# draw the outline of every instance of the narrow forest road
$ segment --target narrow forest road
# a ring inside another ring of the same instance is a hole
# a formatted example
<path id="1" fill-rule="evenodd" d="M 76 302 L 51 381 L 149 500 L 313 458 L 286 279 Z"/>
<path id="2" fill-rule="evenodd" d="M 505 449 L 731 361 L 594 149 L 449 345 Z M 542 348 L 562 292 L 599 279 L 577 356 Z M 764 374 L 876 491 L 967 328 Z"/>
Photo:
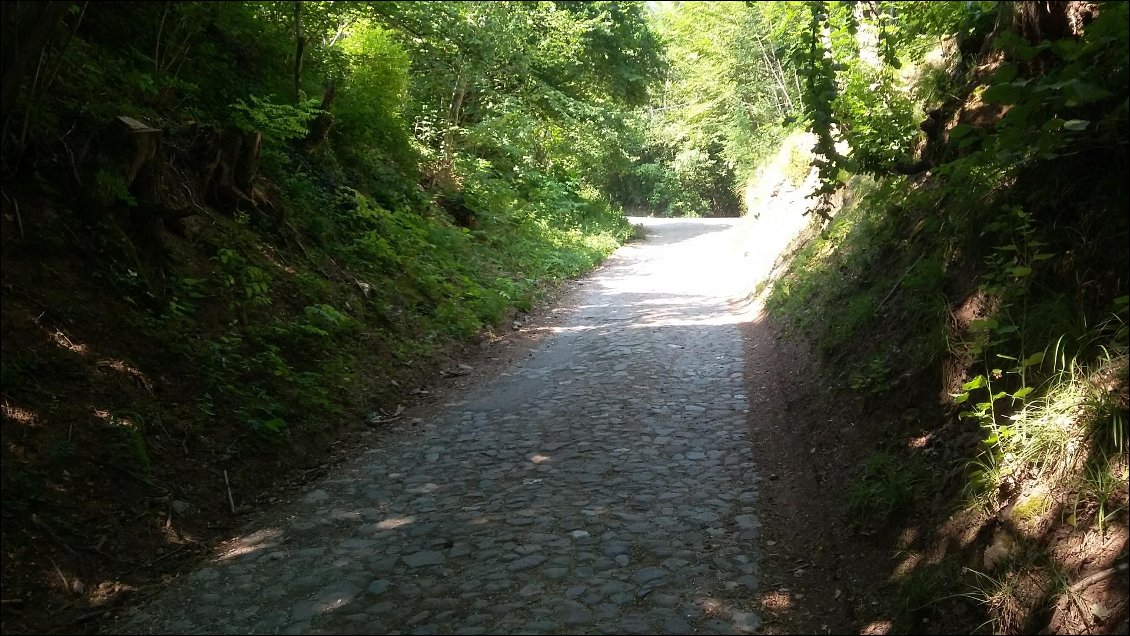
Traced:
<path id="1" fill-rule="evenodd" d="M 299 500 L 263 514 L 214 562 L 178 580 L 112 630 L 133 633 L 748 633 L 757 629 L 758 501 L 749 430 L 739 301 L 777 252 L 751 252 L 740 219 L 644 219 L 649 238 L 621 249 L 584 284 L 552 338 L 536 354 L 437 417 L 398 425 L 376 447 L 312 486 Z"/>

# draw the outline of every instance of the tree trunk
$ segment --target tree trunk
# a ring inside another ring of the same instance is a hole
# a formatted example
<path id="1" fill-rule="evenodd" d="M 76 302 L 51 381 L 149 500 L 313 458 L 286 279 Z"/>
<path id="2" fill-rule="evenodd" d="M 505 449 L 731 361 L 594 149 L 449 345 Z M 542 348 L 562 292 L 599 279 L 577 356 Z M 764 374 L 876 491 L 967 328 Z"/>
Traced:
<path id="1" fill-rule="evenodd" d="M 331 78 L 326 88 L 320 108 L 320 113 L 312 120 L 308 133 L 301 144 L 305 152 L 309 154 L 316 152 L 321 145 L 326 141 L 333 125 L 333 118 L 329 111 L 336 97 L 336 80 Z"/>
<path id="2" fill-rule="evenodd" d="M 144 124 L 128 116 L 119 116 L 116 121 L 116 131 L 115 136 L 119 139 L 113 145 L 121 149 L 122 171 L 126 186 L 132 189 L 135 185 L 140 189 L 138 193 L 142 198 L 155 199 L 159 186 L 160 170 L 153 167 L 159 160 L 162 131 Z"/>
<path id="3" fill-rule="evenodd" d="M 443 144 L 443 157 L 442 162 L 432 179 L 432 187 L 440 185 L 446 188 L 451 186 L 453 175 L 455 133 L 461 121 L 461 112 L 467 89 L 467 80 L 460 74 L 454 89 L 449 107 L 448 125 L 444 133 Z"/>
<path id="4" fill-rule="evenodd" d="M 305 38 L 302 32 L 301 13 L 301 1 L 294 1 L 294 8 L 296 51 L 294 70 L 294 87 L 296 104 L 301 102 L 301 76 L 305 45 Z"/>
<path id="5" fill-rule="evenodd" d="M 1007 20 L 1011 20 L 1012 30 L 1034 45 L 1046 40 L 1053 41 L 1081 35 L 1084 26 L 1097 15 L 1098 9 L 1095 3 L 1073 0 L 1062 2 L 1009 2 L 1006 10 Z M 1042 51 L 1033 58 L 1023 63 L 1027 76 L 1040 76 L 1054 57 L 1049 51 Z"/>
<path id="6" fill-rule="evenodd" d="M 218 208 L 230 214 L 241 202 L 254 207 L 253 191 L 252 187 L 256 176 L 261 148 L 261 134 L 257 132 L 243 133 L 233 131 L 221 134 L 217 150 L 218 154 L 211 176 L 208 192 L 210 201 Z"/>

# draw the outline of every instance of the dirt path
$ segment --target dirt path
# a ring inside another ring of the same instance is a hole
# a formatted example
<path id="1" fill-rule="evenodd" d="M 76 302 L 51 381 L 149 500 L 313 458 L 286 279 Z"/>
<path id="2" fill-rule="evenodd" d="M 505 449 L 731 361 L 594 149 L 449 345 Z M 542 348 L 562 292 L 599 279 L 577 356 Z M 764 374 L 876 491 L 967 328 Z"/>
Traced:
<path id="1" fill-rule="evenodd" d="M 309 488 L 298 500 L 259 517 L 211 563 L 179 580 L 110 631 L 198 633 L 510 633 L 738 633 L 758 630 L 758 498 L 748 423 L 749 414 L 738 300 L 748 290 L 751 259 L 739 220 L 648 220 L 650 239 L 621 250 L 575 296 L 555 334 L 539 352 L 444 412 L 393 432 L 377 447 Z"/>

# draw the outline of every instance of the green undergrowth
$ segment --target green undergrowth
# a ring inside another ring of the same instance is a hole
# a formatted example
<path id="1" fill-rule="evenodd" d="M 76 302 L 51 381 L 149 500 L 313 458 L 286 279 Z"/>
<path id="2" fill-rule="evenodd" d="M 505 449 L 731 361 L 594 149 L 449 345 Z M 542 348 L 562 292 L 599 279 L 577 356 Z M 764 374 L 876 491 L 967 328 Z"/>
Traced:
<path id="1" fill-rule="evenodd" d="M 125 264 L 109 275 L 127 299 L 140 310 L 130 320 L 179 356 L 184 367 L 200 371 L 202 391 L 196 404 L 202 416 L 226 412 L 264 441 L 284 441 L 296 426 L 322 425 L 329 416 L 366 399 L 360 392 L 380 377 L 387 383 L 413 369 L 428 366 L 446 347 L 503 321 L 517 311 L 529 311 L 556 282 L 587 272 L 629 237 L 630 227 L 619 216 L 569 225 L 545 222 L 504 183 L 484 181 L 476 229 L 459 227 L 440 211 L 389 210 L 353 188 L 316 189 L 310 182 L 293 180 L 287 186 L 308 190 L 295 197 L 291 223 L 307 227 L 289 246 L 247 214 L 210 215 L 211 228 L 173 248 L 207 256 L 172 276 L 159 291 L 138 281 Z"/>
<path id="2" fill-rule="evenodd" d="M 965 204 L 948 211 L 937 190 L 907 188 L 904 178 L 881 180 L 854 178 L 843 208 L 821 234 L 803 246 L 771 289 L 766 306 L 793 337 L 808 338 L 821 358 L 827 396 L 857 401 L 871 423 L 867 435 L 897 447 L 862 459 L 846 490 L 848 514 L 859 527 L 893 527 L 910 518 L 944 518 L 951 510 L 994 511 L 1014 503 L 1007 521 L 1017 529 L 1016 550 L 1032 550 L 1061 526 L 1080 533 L 1124 531 L 1127 511 L 1126 476 L 1127 296 L 1108 293 L 1088 306 L 1079 292 L 1069 294 L 1061 254 L 1073 250 L 1052 233 L 1037 230 L 1035 217 L 1016 203 L 998 204 L 996 214 L 975 217 L 980 233 L 958 226 Z M 1014 556 L 996 568 L 969 569 L 949 580 L 961 562 L 957 555 L 917 570 L 900 583 L 900 630 L 915 624 L 961 580 L 998 634 L 1028 627 L 1065 591 L 1068 566 L 1045 556 L 1039 568 Z M 942 461 L 915 450 L 906 441 L 924 434 L 951 450 Z M 979 431 L 980 444 L 971 449 L 946 436 L 949 431 Z M 993 237 L 991 249 L 966 243 L 970 237 Z M 909 408 L 927 416 L 908 425 L 901 414 Z M 939 484 L 949 484 L 942 508 L 936 508 Z M 1044 494 L 1017 500 L 1019 493 L 1034 488 Z M 1096 186 L 1102 202 L 1104 188 L 1117 187 L 1112 181 Z M 950 394 L 940 405 L 933 398 L 941 391 Z M 1116 255 L 1107 266 L 1121 267 Z"/>
<path id="3" fill-rule="evenodd" d="M 955 510 L 990 520 L 999 512 L 1012 539 L 1003 558 L 982 561 L 980 542 L 904 577 L 907 612 L 895 629 L 913 629 L 924 607 L 952 596 L 932 571 L 952 571 L 957 563 L 977 563 L 962 579 L 996 631 L 1032 629 L 1085 566 L 1045 547 L 1126 530 L 1128 300 L 1128 219 L 1126 186 L 1127 91 L 1126 64 L 1125 4 L 1108 3 L 1080 37 L 1033 43 L 1006 29 L 994 31 L 984 50 L 995 52 L 995 72 L 987 74 L 956 48 L 938 70 L 917 74 L 933 88 L 910 93 L 943 95 L 921 107 L 944 125 L 916 142 L 928 168 L 911 177 L 874 170 L 847 178 L 842 205 L 817 236 L 800 248 L 770 289 L 766 307 L 791 335 L 809 340 L 820 359 L 826 394 L 857 403 L 868 422 L 863 436 L 893 450 L 858 459 L 860 469 L 846 490 L 848 512 L 862 525 L 941 525 Z M 968 113 L 994 111 L 988 124 Z"/>
<path id="4" fill-rule="evenodd" d="M 130 309 L 120 320 L 150 339 L 161 355 L 137 363 L 154 376 L 164 364 L 185 370 L 182 391 L 195 405 L 194 419 L 207 429 L 220 413 L 248 439 L 282 443 L 303 426 L 324 427 L 329 417 L 396 393 L 396 379 L 421 375 L 445 349 L 534 306 L 557 282 L 589 271 L 632 234 L 623 212 L 593 186 L 614 148 L 600 146 L 572 113 L 536 109 L 535 99 L 508 82 L 497 83 L 514 94 L 502 99 L 484 84 L 472 99 L 508 104 L 508 112 L 493 112 L 478 104 L 454 121 L 438 120 L 452 96 L 445 61 L 400 26 L 418 21 L 468 37 L 445 55 L 482 55 L 480 75 L 521 73 L 497 62 L 474 34 L 461 32 L 462 12 L 507 15 L 511 6 L 448 4 L 420 14 L 412 6 L 310 5 L 304 8 L 276 3 L 188 3 L 166 6 L 141 4 L 75 8 L 61 20 L 69 33 L 49 42 L 54 81 L 28 87 L 20 112 L 23 137 L 4 137 L 5 167 L 32 177 L 25 186 L 5 189 L 5 199 L 43 196 L 65 212 L 53 225 L 24 210 L 31 228 L 26 246 L 51 234 L 47 242 L 87 259 L 75 267 L 103 280 Z M 493 134 L 501 116 L 521 127 L 567 125 L 592 147 L 592 165 L 581 164 L 545 140 Z M 123 114 L 160 130 L 160 150 L 138 159 L 113 123 Z M 250 181 L 235 195 L 215 195 L 222 172 L 237 170 L 243 156 L 228 151 L 242 140 L 257 139 Z M 158 194 L 146 191 L 129 162 L 160 173 Z M 307 30 L 303 63 L 293 66 L 295 28 Z M 625 106 L 613 99 L 599 119 L 615 122 Z M 590 94 L 579 92 L 567 106 L 588 113 Z M 523 51 L 522 64 L 543 64 L 539 51 Z M 490 44 L 516 56 L 503 32 Z M 167 214 L 183 198 L 188 211 Z"/>
<path id="5" fill-rule="evenodd" d="M 850 354 L 862 364 L 843 369 L 840 381 L 866 393 L 883 394 L 900 375 L 919 371 L 945 352 L 942 254 L 935 247 L 923 245 L 921 232 L 907 236 L 897 234 L 907 221 L 897 221 L 905 205 L 905 182 L 896 178 L 880 183 L 868 178 L 855 178 L 842 210 L 820 236 L 801 247 L 790 263 L 788 273 L 775 281 L 766 305 L 773 314 L 783 319 L 788 332 L 809 338 L 824 357 L 833 360 Z M 867 332 L 880 332 L 889 329 L 888 338 L 860 337 Z M 835 321 L 827 319 L 829 309 L 834 308 Z"/>

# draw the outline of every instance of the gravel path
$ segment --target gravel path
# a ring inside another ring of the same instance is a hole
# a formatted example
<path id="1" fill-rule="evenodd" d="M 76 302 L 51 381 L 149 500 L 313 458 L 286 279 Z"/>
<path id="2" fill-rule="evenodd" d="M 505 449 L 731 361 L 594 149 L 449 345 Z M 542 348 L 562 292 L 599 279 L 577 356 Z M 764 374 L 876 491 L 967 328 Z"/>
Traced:
<path id="1" fill-rule="evenodd" d="M 756 630 L 757 536 L 756 501 L 738 315 L 731 302 L 749 283 L 736 220 L 648 220 L 649 240 L 623 248 L 585 284 L 553 338 L 538 353 L 439 416 L 388 433 L 381 444 L 309 489 L 299 501 L 271 510 L 211 564 L 181 578 L 113 630 L 129 633 L 672 633 L 746 633 Z"/>

